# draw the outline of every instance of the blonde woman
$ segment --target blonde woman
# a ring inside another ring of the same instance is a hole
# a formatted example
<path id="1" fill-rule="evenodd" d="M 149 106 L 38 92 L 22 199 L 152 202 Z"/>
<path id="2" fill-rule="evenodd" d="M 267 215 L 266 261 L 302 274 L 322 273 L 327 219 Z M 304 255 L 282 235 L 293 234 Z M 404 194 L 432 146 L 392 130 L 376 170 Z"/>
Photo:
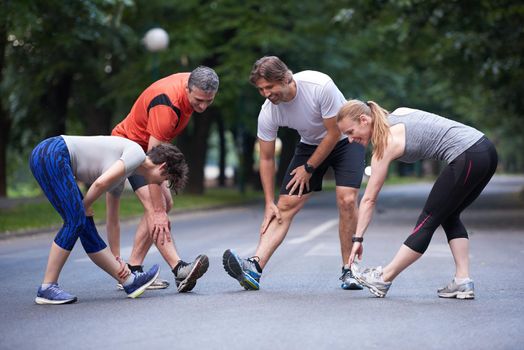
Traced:
<path id="1" fill-rule="evenodd" d="M 407 108 L 399 108 L 390 113 L 372 101 L 349 100 L 344 105 L 337 114 L 337 124 L 341 132 L 346 135 L 350 143 L 358 143 L 366 146 L 371 142 L 373 149 L 371 164 L 371 176 L 360 204 L 357 227 L 349 260 L 354 277 L 377 297 L 385 297 L 395 277 L 422 256 L 429 244 L 433 234 L 440 225 L 444 228 L 456 266 L 455 276 L 449 285 L 438 290 L 438 296 L 445 298 L 474 299 L 474 285 L 469 273 L 469 247 L 467 231 L 460 219 L 460 215 L 480 194 L 490 180 L 496 170 L 498 159 L 495 147 L 480 131 L 452 120 L 424 111 Z M 404 162 L 413 162 L 423 159 L 434 159 L 446 161 L 447 165 L 437 179 L 430 193 L 413 230 L 390 263 L 383 267 L 361 269 L 355 261 L 355 257 L 362 258 L 363 250 L 363 236 L 371 220 L 379 192 L 386 178 L 389 165 L 394 159 Z"/>

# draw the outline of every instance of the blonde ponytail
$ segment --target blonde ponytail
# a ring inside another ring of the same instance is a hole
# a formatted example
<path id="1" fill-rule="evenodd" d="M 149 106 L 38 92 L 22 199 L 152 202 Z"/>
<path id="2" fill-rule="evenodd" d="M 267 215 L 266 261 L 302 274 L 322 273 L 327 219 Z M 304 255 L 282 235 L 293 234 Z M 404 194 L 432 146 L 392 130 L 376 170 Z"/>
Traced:
<path id="1" fill-rule="evenodd" d="M 372 131 L 371 142 L 373 146 L 373 153 L 379 160 L 383 157 L 387 145 L 389 133 L 389 124 L 387 120 L 388 111 L 379 106 L 376 102 L 372 101 L 365 102 L 358 100 L 348 100 L 341 108 L 337 114 L 337 122 L 339 122 L 346 118 L 349 118 L 357 123 L 359 118 L 362 114 L 372 117 Z"/>

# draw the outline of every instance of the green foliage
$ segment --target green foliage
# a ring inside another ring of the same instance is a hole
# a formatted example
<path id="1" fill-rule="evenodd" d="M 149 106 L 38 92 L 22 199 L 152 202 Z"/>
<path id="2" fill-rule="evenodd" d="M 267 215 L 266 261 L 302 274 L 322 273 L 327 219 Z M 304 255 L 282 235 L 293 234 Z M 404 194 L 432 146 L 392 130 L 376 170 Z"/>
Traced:
<path id="1" fill-rule="evenodd" d="M 52 227 L 59 227 L 62 223 L 62 219 L 49 202 L 44 199 L 39 200 L 35 200 L 20 204 L 8 209 L 0 209 L 0 233 L 17 231 L 21 230 L 42 229 Z M 234 190 L 230 189 L 210 189 L 203 195 L 198 196 L 187 194 L 178 195 L 174 197 L 174 213 L 185 210 L 206 209 L 221 206 L 239 205 L 262 199 L 262 193 L 252 191 L 241 194 Z M 134 194 L 129 193 L 124 195 L 121 201 L 120 210 L 120 219 L 138 217 L 143 214 L 143 206 Z M 102 223 L 106 220 L 105 206 L 105 202 L 102 198 L 94 203 L 93 207 L 95 214 L 95 219 L 98 223 Z"/>
<path id="2" fill-rule="evenodd" d="M 113 125 L 127 114 L 137 95 L 155 79 L 153 71 L 155 60 L 159 63 L 159 74 L 163 76 L 180 71 L 188 71 L 201 64 L 212 66 L 219 74 L 222 83 L 214 105 L 225 119 L 226 127 L 235 137 L 256 135 L 256 118 L 263 100 L 247 80 L 254 60 L 264 55 L 279 55 L 294 72 L 306 69 L 320 70 L 330 75 L 348 98 L 373 99 L 389 109 L 402 105 L 425 109 L 471 124 L 485 132 L 497 143 L 504 170 L 524 171 L 524 154 L 520 151 L 524 142 L 524 70 L 522 53 L 524 49 L 524 4 L 516 0 L 443 1 L 435 0 L 273 1 L 195 0 L 177 1 L 155 0 L 86 0 L 65 2 L 56 0 L 3 1 L 0 20 L 7 25 L 7 41 L 1 86 L 3 106 L 8 110 L 10 130 L 8 142 L 9 154 L 9 173 L 13 174 L 23 166 L 28 152 L 42 138 L 55 133 L 108 133 Z M 164 28 L 170 36 L 169 49 L 154 55 L 144 49 L 140 40 L 147 30 L 157 26 Z"/>

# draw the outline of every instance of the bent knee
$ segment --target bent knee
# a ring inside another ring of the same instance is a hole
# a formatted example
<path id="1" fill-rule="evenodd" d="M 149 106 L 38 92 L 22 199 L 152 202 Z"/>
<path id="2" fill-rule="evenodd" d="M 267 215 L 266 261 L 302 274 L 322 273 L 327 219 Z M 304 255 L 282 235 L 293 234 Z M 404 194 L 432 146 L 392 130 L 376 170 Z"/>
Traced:
<path id="1" fill-rule="evenodd" d="M 348 194 L 341 196 L 337 196 L 337 204 L 339 208 L 339 210 L 344 211 L 352 211 L 356 210 L 357 206 L 357 194 L 350 193 L 352 194 Z"/>
<path id="2" fill-rule="evenodd" d="M 280 197 L 277 204 L 278 209 L 282 212 L 285 213 L 289 212 L 290 213 L 294 213 L 298 211 L 304 205 L 306 198 L 305 196 L 301 197 L 295 196 L 289 196 L 285 195 L 287 196 L 280 196 Z"/>

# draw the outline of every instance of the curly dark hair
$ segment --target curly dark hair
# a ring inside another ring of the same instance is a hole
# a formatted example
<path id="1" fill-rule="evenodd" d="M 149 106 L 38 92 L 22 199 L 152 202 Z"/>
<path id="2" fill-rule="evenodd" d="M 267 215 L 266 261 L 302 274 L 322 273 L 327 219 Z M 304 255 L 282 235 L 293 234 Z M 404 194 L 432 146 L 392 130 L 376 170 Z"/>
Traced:
<path id="1" fill-rule="evenodd" d="M 188 174 L 188 167 L 183 154 L 174 144 L 161 144 L 156 146 L 147 152 L 147 155 L 154 164 L 166 163 L 166 173 L 168 176 L 169 184 L 169 188 L 173 190 L 177 194 L 183 189 L 187 182 Z"/>

